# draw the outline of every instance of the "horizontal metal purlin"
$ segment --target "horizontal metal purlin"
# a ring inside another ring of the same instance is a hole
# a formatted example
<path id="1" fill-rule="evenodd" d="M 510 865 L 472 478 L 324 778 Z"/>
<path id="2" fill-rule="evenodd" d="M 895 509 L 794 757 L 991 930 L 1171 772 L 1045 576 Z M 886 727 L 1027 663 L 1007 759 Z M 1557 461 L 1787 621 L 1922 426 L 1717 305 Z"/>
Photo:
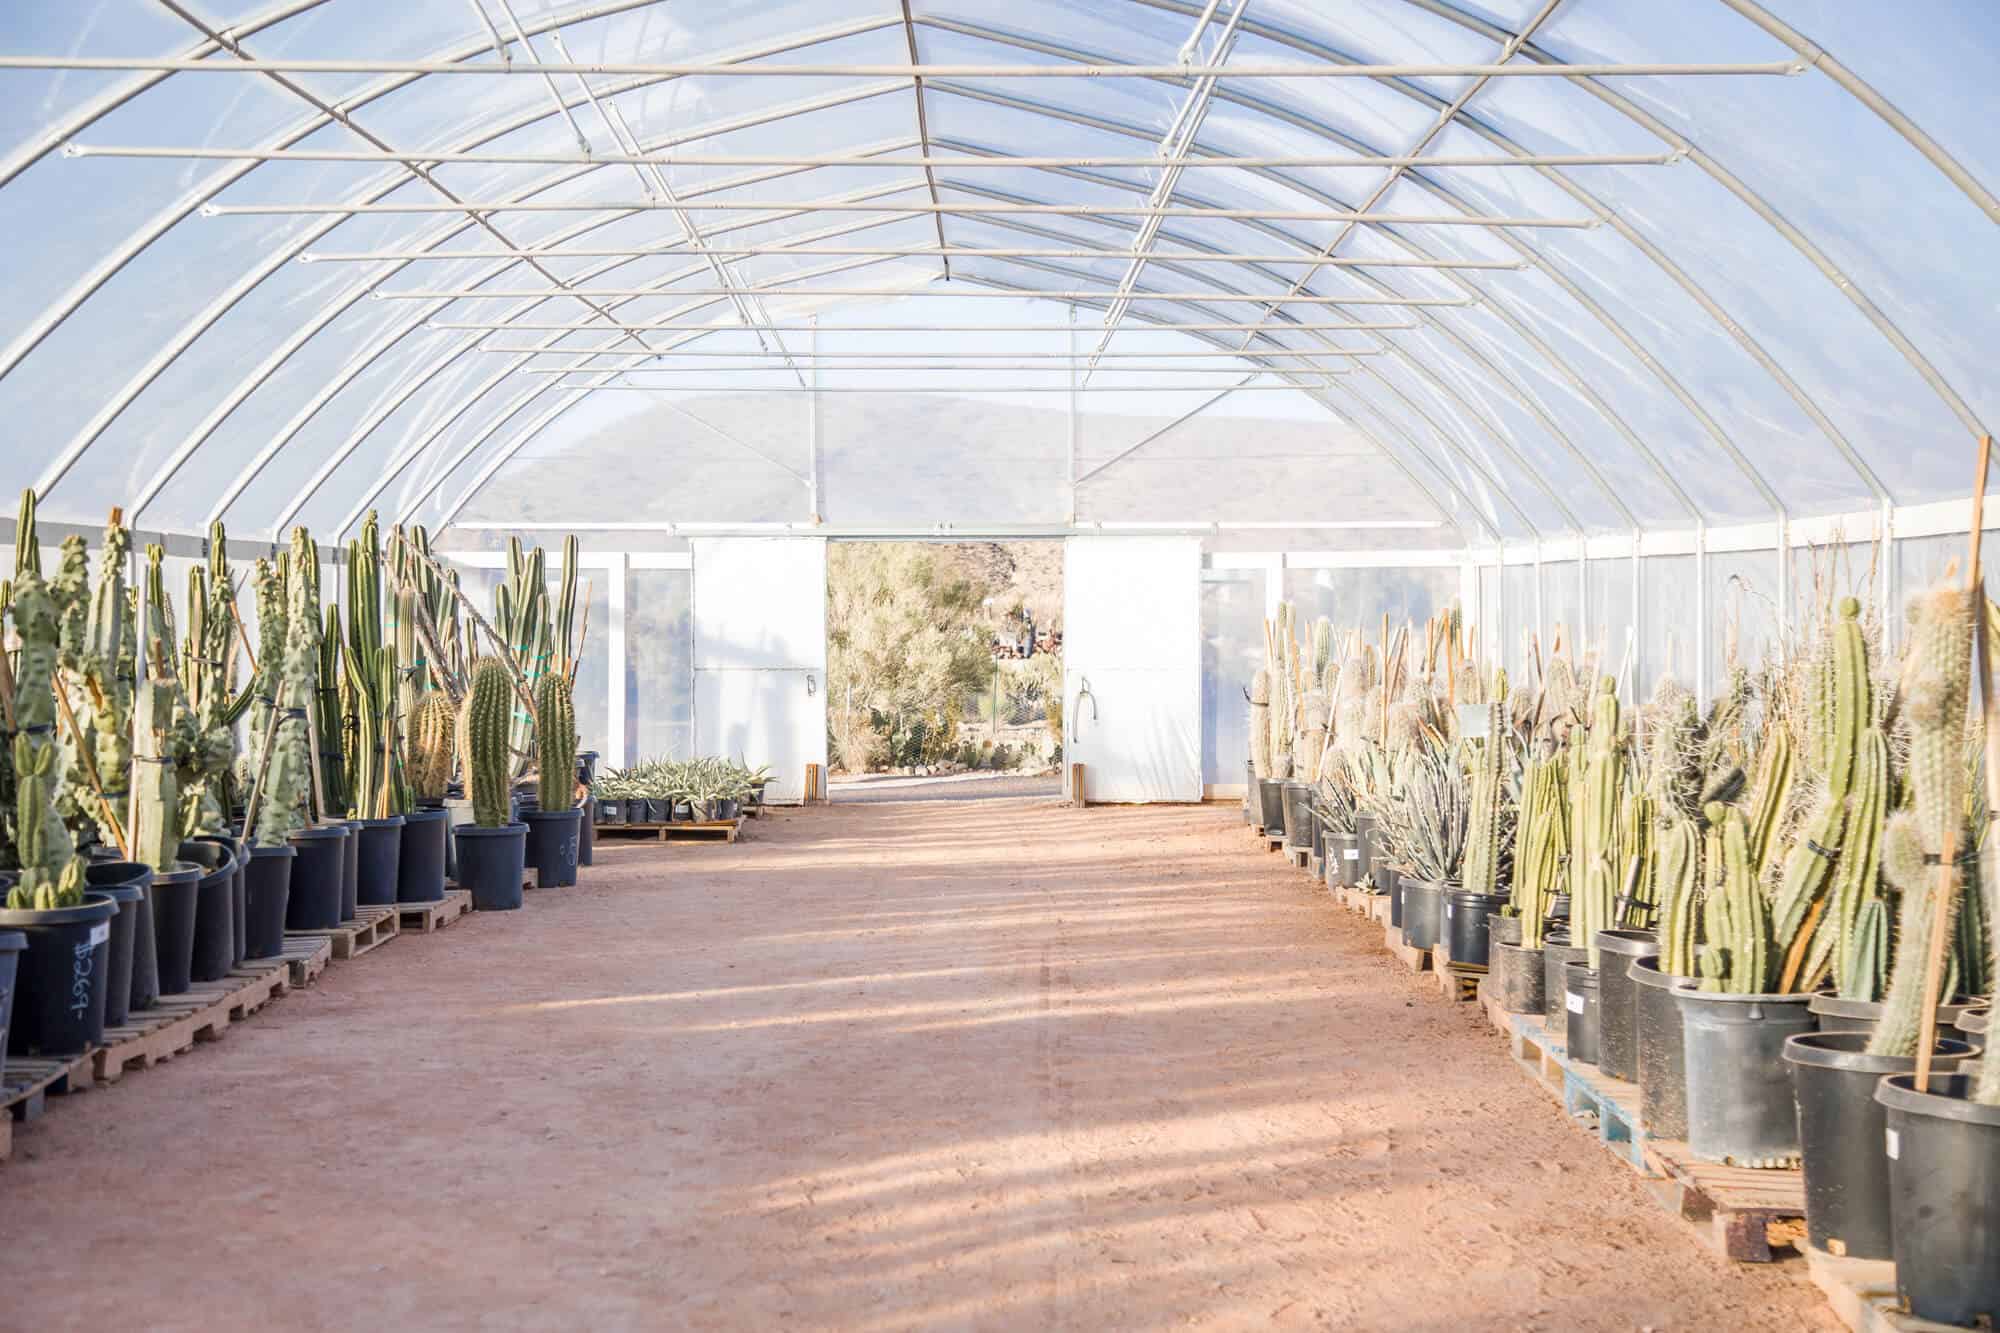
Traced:
<path id="1" fill-rule="evenodd" d="M 164 57 L 107 57 L 0 55 L 0 70 L 154 71 L 180 73 L 442 74 L 480 76 L 543 75 L 764 78 L 849 78 L 1170 79 L 1259 79 L 1596 78 L 1718 76 L 1797 76 L 1808 68 L 1803 61 L 1712 63 L 1618 63 L 1543 65 L 1445 64 L 1338 64 L 1323 62 L 1243 63 L 1225 65 L 1061 64 L 969 64 L 847 63 L 809 64 L 771 62 L 615 63 L 521 62 L 510 65 L 469 61 L 397 61 L 338 59 L 241 59 L 226 61 Z"/>
<path id="2" fill-rule="evenodd" d="M 1021 393 L 1066 394 L 1072 391 L 1065 382 L 1046 386 L 981 384 L 957 386 L 828 386 L 800 388 L 793 386 L 717 385 L 555 384 L 550 387 L 575 393 L 614 392 L 618 391 L 687 394 L 863 394 L 886 395 L 943 394 L 966 396 Z M 1309 377 L 1343 375 L 1351 372 L 1343 370 L 1290 368 L 1286 372 L 1303 378 L 1299 384 L 1247 384 L 1233 387 L 1232 393 L 1273 392 L 1304 393 L 1318 386 Z M 1157 395 L 1179 391 L 1212 392 L 1216 385 L 1185 385 L 1102 386 L 1078 386 L 1074 392 L 1084 395 L 1104 393 L 1143 393 Z M 567 372 L 575 374 L 607 373 L 603 368 Z"/>
<path id="3" fill-rule="evenodd" d="M 426 324 L 427 329 L 445 331 L 613 332 L 623 330 L 716 333 L 743 332 L 742 326 L 707 323 L 621 324 L 608 325 L 600 321 L 561 322 L 499 321 L 434 321 Z M 1315 331 L 1322 332 L 1416 331 L 1425 326 L 1404 322 L 1349 322 L 1262 324 L 1227 322 L 1171 324 L 1150 322 L 1123 332 L 1225 332 L 1254 330 L 1266 333 Z M 997 333 L 1060 332 L 1067 325 L 975 324 L 762 324 L 764 331 L 795 333 L 819 332 L 856 333 L 886 332 L 912 334 L 951 332 Z M 1016 294 L 1026 301 L 1035 294 L 1026 290 Z M 1231 355 L 1231 349 L 1218 347 L 1215 355 Z"/>
<path id="4" fill-rule="evenodd" d="M 660 297 L 724 298 L 732 289 L 676 287 L 652 289 L 558 288 L 539 290 L 496 290 L 466 289 L 378 291 L 370 294 L 377 300 L 512 300 L 570 298 L 579 300 Z M 1401 297 L 1188 291 L 1174 292 L 1137 291 L 1131 299 L 1144 302 L 1249 303 L 1264 305 L 1361 305 L 1430 307 L 1462 307 L 1479 303 L 1474 297 Z M 756 288 L 758 295 L 795 298 L 862 299 L 938 296 L 962 299 L 1022 299 L 1019 292 L 967 289 L 940 283 L 916 287 L 842 288 Z M 1110 298 L 1117 294 L 1108 290 L 1038 291 L 1039 298 L 1057 301 L 1086 301 Z"/>
<path id="5" fill-rule="evenodd" d="M 1090 360 L 1090 353 L 1047 352 L 907 351 L 851 352 L 804 351 L 792 355 L 803 364 L 831 361 L 866 361 L 922 359 L 1032 361 L 1054 362 L 1057 366 Z M 1127 352 L 1107 352 L 1098 358 L 1109 361 L 1139 359 L 1260 360 L 1384 355 L 1382 348 L 1341 349 L 1301 349 Z M 671 349 L 655 352 L 616 347 L 592 349 L 561 346 L 486 346 L 477 349 L 484 352 L 509 354 L 692 359 L 740 359 L 775 358 L 777 353 Z M 1240 373 L 1242 366 L 1232 368 Z"/>
<path id="6" fill-rule="evenodd" d="M 1413 165 L 1470 168 L 1671 165 L 1681 160 L 1679 153 L 1413 156 L 1336 154 L 1234 155 L 1211 152 L 1198 156 L 1076 155 L 1049 156 L 945 155 L 906 156 L 837 154 L 619 153 L 542 152 L 538 153 L 412 152 L 394 154 L 361 150 L 264 149 L 196 146 L 175 147 L 70 143 L 61 150 L 63 157 L 230 161 L 395 163 L 414 160 L 428 164 L 731 167 L 1017 168 L 1142 169 L 1169 167 L 1208 169 L 1279 168 L 1372 168 Z"/>
<path id="7" fill-rule="evenodd" d="M 1548 218 L 1467 214 L 1362 213 L 1323 209 L 1221 208 L 1133 204 L 973 203 L 877 202 L 818 202 L 803 211 L 984 216 L 1028 215 L 1125 218 L 1158 216 L 1231 220 L 1294 220 L 1326 223 L 1363 222 L 1380 225 L 1498 227 L 1587 230 L 1603 225 L 1595 218 Z M 312 202 L 202 206 L 204 217 L 264 215 L 477 213 L 546 212 L 642 212 L 653 211 L 795 213 L 803 208 L 797 201 L 771 200 L 693 201 L 672 205 L 658 199 L 559 201 L 417 201 L 390 203 Z M 906 188 L 923 189 L 919 181 Z"/>
<path id="8" fill-rule="evenodd" d="M 399 262 L 425 260 L 473 261 L 512 258 L 619 258 L 688 257 L 701 253 L 729 256 L 960 258 L 1020 258 L 1131 259 L 1138 251 L 1073 247 L 958 247 L 874 245 L 834 246 L 711 246 L 703 253 L 679 246 L 614 249 L 590 248 L 348 252 L 303 252 L 298 263 L 338 262 Z M 1165 262 L 1252 264 L 1312 264 L 1318 267 L 1441 270 L 1521 271 L 1528 267 L 1523 261 L 1455 259 L 1437 260 L 1391 257 L 1337 256 L 1315 260 L 1309 251 L 1263 253 L 1206 251 L 1154 251 L 1149 258 Z"/>
<path id="9" fill-rule="evenodd" d="M 886 359 L 876 364 L 846 364 L 821 368 L 831 374 L 888 372 L 932 374 L 950 371 L 977 373 L 1016 371 L 1046 374 L 1065 374 L 1077 363 L 995 362 L 963 362 L 950 359 L 939 363 L 912 362 Z M 790 369 L 783 365 L 699 366 L 565 367 L 518 367 L 515 373 L 526 375 L 559 375 L 613 370 L 621 375 L 768 374 Z M 1183 375 L 1242 375 L 1259 373 L 1260 367 L 1240 365 L 1199 366 L 1147 363 L 1136 365 L 1115 364 L 1106 367 L 1106 373 L 1149 373 Z M 1307 375 L 1345 372 L 1346 368 L 1309 365 L 1288 365 L 1263 368 L 1271 371 Z M 603 354 L 576 349 L 554 349 L 557 354 L 589 360 Z M 671 352 L 657 355 L 671 358 Z"/>

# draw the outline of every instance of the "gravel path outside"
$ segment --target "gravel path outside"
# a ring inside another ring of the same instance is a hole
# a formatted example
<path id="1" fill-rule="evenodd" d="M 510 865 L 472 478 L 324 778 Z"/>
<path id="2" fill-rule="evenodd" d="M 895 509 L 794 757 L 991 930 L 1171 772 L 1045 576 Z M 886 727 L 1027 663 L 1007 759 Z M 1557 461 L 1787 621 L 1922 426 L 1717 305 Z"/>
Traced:
<path id="1" fill-rule="evenodd" d="M 735 847 L 604 841 L 580 888 L 532 893 L 523 913 L 472 916 L 438 936 L 399 938 L 171 1063 L 53 1106 L 0 1172 L 0 1324 L 29 1328 L 1040 1329 L 1308 1327 L 1377 1330 L 1837 1330 L 1799 1263 L 1737 1267 L 1715 1257 L 1517 1071 L 1471 1006 L 1452 1007 L 1387 959 L 1376 928 L 1336 911 L 1278 857 L 1255 852 L 1235 807 L 1063 809 L 1037 800 L 822 808 L 768 815 Z"/>

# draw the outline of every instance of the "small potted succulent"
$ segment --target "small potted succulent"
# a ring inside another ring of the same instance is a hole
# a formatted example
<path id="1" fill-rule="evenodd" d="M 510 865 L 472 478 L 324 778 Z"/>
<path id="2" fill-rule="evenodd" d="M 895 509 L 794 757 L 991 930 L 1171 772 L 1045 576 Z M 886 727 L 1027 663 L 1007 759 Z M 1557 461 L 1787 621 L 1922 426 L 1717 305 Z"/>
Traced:
<path id="1" fill-rule="evenodd" d="M 527 829 L 525 858 L 536 868 L 537 888 L 572 886 L 576 883 L 580 844 L 581 809 L 576 805 L 577 736 L 573 702 L 567 677 L 559 670 L 546 673 L 537 684 L 535 737 L 539 779 L 535 809 L 521 813 Z"/>
<path id="2" fill-rule="evenodd" d="M 507 666 L 496 658 L 485 657 L 475 665 L 456 727 L 461 760 L 472 803 L 473 822 L 455 829 L 459 883 L 469 891 L 477 910 L 512 910 L 521 908 L 527 825 L 511 820 L 511 756 L 509 733 L 514 707 L 513 683 Z"/>

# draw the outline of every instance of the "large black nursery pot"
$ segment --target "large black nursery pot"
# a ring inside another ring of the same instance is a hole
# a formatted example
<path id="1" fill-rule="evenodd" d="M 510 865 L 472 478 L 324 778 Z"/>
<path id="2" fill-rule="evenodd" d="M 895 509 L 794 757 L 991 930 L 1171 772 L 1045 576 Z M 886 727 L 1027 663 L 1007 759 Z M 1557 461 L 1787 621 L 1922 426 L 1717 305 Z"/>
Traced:
<path id="1" fill-rule="evenodd" d="M 1564 1032 L 1567 1020 L 1565 967 L 1571 962 L 1588 962 L 1588 952 L 1586 948 L 1572 946 L 1567 931 L 1545 925 L 1541 955 L 1544 969 L 1544 1016 L 1552 1032 Z"/>
<path id="2" fill-rule="evenodd" d="M 1246 825 L 1253 826 L 1257 823 L 1258 805 L 1258 780 L 1256 775 L 1254 762 L 1246 759 L 1245 764 L 1246 780 L 1242 804 L 1243 819 Z"/>
<path id="3" fill-rule="evenodd" d="M 193 952 L 200 884 L 205 869 L 199 863 L 177 862 L 171 869 L 155 870 L 149 890 L 152 904 L 160 995 L 169 996 L 186 992 L 191 984 Z"/>
<path id="4" fill-rule="evenodd" d="M 146 910 L 152 869 L 142 863 L 127 861 L 98 861 L 85 868 L 87 889 L 109 895 L 119 906 L 112 923 L 105 1004 L 105 1025 L 116 1026 L 126 1022 L 134 1005 L 136 975 L 143 954 L 149 1005 L 157 999 L 156 953 L 151 935 L 150 912 Z"/>
<path id="5" fill-rule="evenodd" d="M 283 874 L 287 881 L 283 923 L 286 930 L 330 930 L 338 928 L 343 920 L 346 863 L 353 838 L 348 823 L 341 821 L 295 829 L 288 836 L 288 844 L 295 854 Z"/>
<path id="6" fill-rule="evenodd" d="M 246 958 L 251 959 L 274 957 L 282 952 L 290 891 L 291 873 L 297 854 L 295 847 L 289 843 L 281 846 L 251 848 L 249 864 L 246 868 Z"/>
<path id="7" fill-rule="evenodd" d="M 1961 1012 L 1956 1020 L 1956 1027 L 1962 1038 L 1972 1045 L 1975 1051 L 1983 1051 L 1986 1042 L 1991 1014 L 1990 1008 L 1982 1007 Z"/>
<path id="8" fill-rule="evenodd" d="M 197 883 L 194 934 L 189 977 L 197 982 L 211 982 L 225 978 L 236 963 L 236 921 L 235 906 L 236 850 L 233 840 L 205 837 L 183 840 L 176 853 L 180 860 L 201 867 Z"/>
<path id="9" fill-rule="evenodd" d="M 1403 906 L 1402 919 L 1403 942 L 1408 947 L 1427 950 L 1436 948 L 1441 924 L 1443 896 L 1450 886 L 1405 875 L 1402 881 Z"/>
<path id="10" fill-rule="evenodd" d="M 1354 887 L 1364 882 L 1366 875 L 1366 866 L 1361 847 L 1362 839 L 1358 833 L 1346 833 L 1329 830 L 1324 834 L 1326 874 L 1329 886 Z"/>
<path id="11" fill-rule="evenodd" d="M 1687 1125 L 1683 1025 L 1673 992 L 1680 979 L 1661 970 L 1658 955 L 1631 959 L 1627 973 L 1634 986 L 1634 1040 L 1641 1100 L 1641 1120 L 1651 1134 L 1660 1138 L 1686 1139 Z"/>
<path id="12" fill-rule="evenodd" d="M 1488 895 L 1462 889 L 1447 892 L 1443 897 L 1440 933 L 1445 941 L 1449 959 L 1454 966 L 1485 968 L 1490 966 L 1488 921 L 1506 905 L 1508 898 L 1502 895 Z"/>
<path id="13" fill-rule="evenodd" d="M 1276 836 L 1283 831 L 1285 814 L 1284 782 L 1272 779 L 1259 779 L 1259 824 L 1267 836 Z"/>
<path id="14" fill-rule="evenodd" d="M 1487 917 L 1489 944 L 1489 970 L 1488 993 L 1497 1000 L 1504 1012 L 1515 1014 L 1544 1014 L 1546 1007 L 1542 950 L 1523 948 L 1521 918 L 1494 913 Z"/>
<path id="15" fill-rule="evenodd" d="M 578 857 L 578 866 L 590 866 L 594 860 L 594 831 L 596 822 L 594 816 L 595 797 L 586 797 L 580 807 L 582 815 L 579 826 Z M 754 803 L 761 805 L 761 799 Z"/>
<path id="16" fill-rule="evenodd" d="M 628 806 L 636 803 L 620 798 L 596 798 L 593 802 L 594 823 L 602 825 L 618 826 L 629 822 Z"/>
<path id="17" fill-rule="evenodd" d="M 149 1009 L 157 1004 L 160 992 L 150 884 L 153 870 L 142 862 L 117 860 L 115 849 L 102 848 L 93 850 L 93 859 L 86 868 L 86 884 L 91 889 L 101 889 L 116 885 L 136 886 L 143 892 L 135 907 L 131 938 L 130 978 L 126 1000 L 126 1014 Z M 117 929 L 114 921 L 113 956 L 115 962 L 119 943 Z M 107 1011 L 114 1010 L 107 996 Z"/>
<path id="18" fill-rule="evenodd" d="M 1599 973 L 1584 960 L 1567 963 L 1563 967 L 1564 990 L 1564 1020 L 1565 1046 L 1569 1057 L 1583 1063 L 1597 1064 L 1599 1053 L 1600 1022 Z"/>
<path id="19" fill-rule="evenodd" d="M 354 921 L 358 918 L 360 862 L 360 821 L 353 819 L 333 821 L 348 831 L 343 845 L 343 860 L 341 890 L 340 922 L 345 923 Z"/>
<path id="20" fill-rule="evenodd" d="M 523 882 L 528 824 L 511 823 L 496 827 L 468 824 L 455 829 L 456 849 L 459 869 L 459 884 L 470 892 L 475 910 L 516 910 L 523 905 Z"/>
<path id="21" fill-rule="evenodd" d="M 445 850 L 447 838 L 447 814 L 442 806 L 417 808 L 404 816 L 397 874 L 396 901 L 407 903 L 441 902 L 446 883 Z"/>
<path id="22" fill-rule="evenodd" d="M 1882 1078 L 1874 1095 L 1888 1112 L 1883 1144 L 1888 1158 L 1891 1225 L 1898 1297 L 1907 1310 L 1918 1318 L 1959 1325 L 2000 1326 L 2000 1108 L 1970 1101 L 1973 1080 L 1963 1073 L 1930 1076 L 1928 1093 L 1916 1092 L 1914 1073 Z"/>
<path id="23" fill-rule="evenodd" d="M 1687 1139 L 1696 1158 L 1743 1167 L 1774 1168 L 1795 1166 L 1799 1157 L 1799 1128 L 1783 1054 L 1787 1038 L 1814 1029 L 1808 994 L 1743 994 L 1699 990 L 1693 982 L 1685 982 L 1672 991 L 1682 1014 L 1688 1129 Z"/>
<path id="24" fill-rule="evenodd" d="M 1389 926 L 1393 929 L 1399 929 L 1403 926 L 1404 910 L 1404 885 L 1406 877 L 1399 872 L 1391 871 L 1388 876 L 1389 881 L 1388 894 L 1390 902 Z"/>
<path id="25" fill-rule="evenodd" d="M 471 801 L 467 798 L 448 795 L 444 802 L 447 817 L 446 858 L 447 879 L 449 883 L 463 887 L 457 862 L 456 830 L 473 822 Z"/>
<path id="26" fill-rule="evenodd" d="M 5 1063 L 19 960 L 21 954 L 27 949 L 27 938 L 24 933 L 12 930 L 0 930 L 0 1081 L 4 1081 Z"/>
<path id="27" fill-rule="evenodd" d="M 404 818 L 400 814 L 380 818 L 359 819 L 359 873 L 357 889 L 359 905 L 378 906 L 394 904 L 397 900 L 398 877 Z"/>
<path id="28" fill-rule="evenodd" d="M 1310 784 L 1294 781 L 1282 783 L 1283 799 L 1283 824 L 1285 844 L 1288 849 L 1306 849 L 1310 848 L 1312 823 L 1311 802 L 1313 790 Z"/>
<path id="29" fill-rule="evenodd" d="M 1823 1033 L 1846 1032 L 1872 1033 L 1884 1007 L 1883 1002 L 1844 999 L 1831 991 L 1819 991 L 1812 996 L 1809 1007 L 1817 1019 L 1817 1030 Z M 1953 1001 L 1938 1006 L 1936 1023 L 1940 1033 L 1954 1027 L 1961 1016 L 1980 1007 L 1982 1001 L 1957 997 Z"/>
<path id="30" fill-rule="evenodd" d="M 101 892 L 87 889 L 83 905 L 45 910 L 0 908 L 0 930 L 20 932 L 27 945 L 17 956 L 13 1006 L 8 1027 L 8 1046 L 15 1055 L 63 1055 L 79 1053 L 102 1041 L 109 966 L 111 923 L 119 905 Z"/>
<path id="31" fill-rule="evenodd" d="M 1797 1108 L 1810 1245 L 1823 1252 L 1857 1259 L 1878 1260 L 1891 1258 L 1889 1159 L 1884 1152 L 1887 1109 L 1874 1096 L 1883 1076 L 1914 1072 L 1915 1057 L 1866 1055 L 1870 1032 L 1844 1031 L 1801 1033 L 1788 1038 L 1784 1050 Z M 1964 1041 L 1940 1040 L 1934 1050 L 1932 1069 L 1948 1074 L 1972 1054 Z"/>
<path id="32" fill-rule="evenodd" d="M 1637 988 L 1630 975 L 1631 960 L 1658 955 L 1659 944 L 1652 930 L 1614 929 L 1597 931 L 1594 940 L 1600 956 L 1598 986 L 1598 1067 L 1604 1074 L 1627 1081 L 1638 1080 L 1637 1027 Z"/>
<path id="33" fill-rule="evenodd" d="M 573 808 L 565 811 L 536 811 L 523 813 L 522 819 L 526 826 L 525 861 L 536 869 L 536 888 L 571 887 L 576 883 L 580 843 L 581 809 Z"/>

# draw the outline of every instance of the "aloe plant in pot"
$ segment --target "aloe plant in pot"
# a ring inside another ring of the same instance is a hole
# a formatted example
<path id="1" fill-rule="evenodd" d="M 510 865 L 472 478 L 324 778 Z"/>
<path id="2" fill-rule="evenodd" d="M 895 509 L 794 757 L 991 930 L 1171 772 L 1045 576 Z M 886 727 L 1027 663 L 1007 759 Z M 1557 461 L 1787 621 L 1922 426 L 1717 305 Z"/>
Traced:
<path id="1" fill-rule="evenodd" d="M 538 888 L 564 887 L 576 884 L 582 811 L 576 804 L 576 765 L 577 735 L 574 709 L 568 678 L 562 670 L 553 670 L 544 675 L 536 687 L 535 733 L 538 773 L 537 808 L 521 815 L 527 827 L 526 859 L 535 866 Z"/>
<path id="2" fill-rule="evenodd" d="M 505 663 L 487 656 L 474 666 L 456 726 L 462 768 L 472 806 L 473 822 L 455 829 L 459 883 L 470 892 L 477 910 L 514 910 L 522 906 L 527 825 L 511 820 L 512 751 L 509 740 L 514 698 L 512 677 Z"/>

